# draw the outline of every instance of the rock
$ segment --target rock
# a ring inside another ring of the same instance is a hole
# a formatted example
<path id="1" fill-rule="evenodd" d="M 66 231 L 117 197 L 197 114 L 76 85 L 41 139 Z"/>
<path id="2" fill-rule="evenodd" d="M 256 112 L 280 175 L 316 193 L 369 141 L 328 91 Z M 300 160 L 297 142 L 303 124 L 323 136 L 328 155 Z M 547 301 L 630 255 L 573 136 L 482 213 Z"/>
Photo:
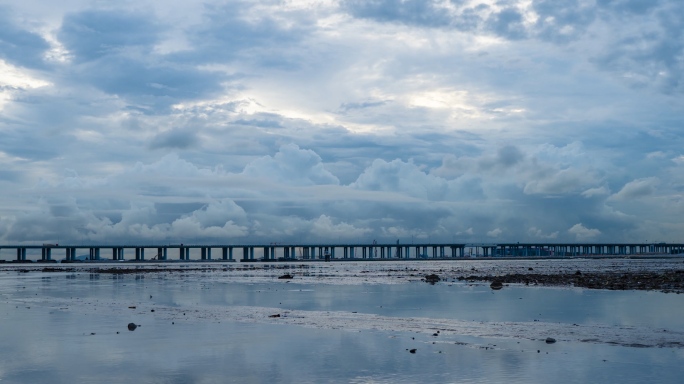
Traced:
<path id="1" fill-rule="evenodd" d="M 575 272 L 576 277 L 577 276 L 581 276 L 582 274 L 582 272 L 578 270 Z"/>
<path id="2" fill-rule="evenodd" d="M 293 279 L 293 276 L 289 274 L 285 274 L 283 275 L 278 277 L 278 279 Z"/>
<path id="3" fill-rule="evenodd" d="M 547 337 L 545 341 L 547 344 L 551 344 L 556 342 L 556 339 L 549 337 Z"/>
<path id="4" fill-rule="evenodd" d="M 426 275 L 424 280 L 428 283 L 433 284 L 434 284 L 440 281 L 440 277 L 438 275 L 434 274 L 429 274 L 431 275 Z"/>
<path id="5" fill-rule="evenodd" d="M 275 314 L 273 315 L 269 315 L 269 318 L 278 318 L 282 316 L 279 314 Z"/>
<path id="6" fill-rule="evenodd" d="M 533 271 L 534 269 L 531 267 L 528 268 L 529 271 Z"/>
<path id="7" fill-rule="evenodd" d="M 415 354 L 417 350 L 418 349 L 413 348 L 415 349 L 410 349 L 409 351 L 410 353 Z"/>
<path id="8" fill-rule="evenodd" d="M 129 323 L 128 326 L 128 330 L 130 331 L 134 331 L 137 327 L 138 326 L 134 323 Z"/>
<path id="9" fill-rule="evenodd" d="M 503 288 L 503 284 L 502 282 L 498 280 L 494 280 L 490 285 L 490 288 L 494 290 L 499 290 Z"/>

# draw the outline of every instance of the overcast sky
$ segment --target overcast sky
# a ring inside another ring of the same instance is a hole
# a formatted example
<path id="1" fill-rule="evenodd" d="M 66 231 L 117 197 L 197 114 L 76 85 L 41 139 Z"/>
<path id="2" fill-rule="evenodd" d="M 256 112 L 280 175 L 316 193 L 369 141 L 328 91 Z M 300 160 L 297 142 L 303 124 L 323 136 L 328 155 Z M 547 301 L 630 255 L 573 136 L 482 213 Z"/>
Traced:
<path id="1" fill-rule="evenodd" d="M 677 0 L 372 0 L 200 1 L 0 0 L 0 243 L 238 243 L 372 241 L 541 242 L 684 241 L 684 2 Z"/>

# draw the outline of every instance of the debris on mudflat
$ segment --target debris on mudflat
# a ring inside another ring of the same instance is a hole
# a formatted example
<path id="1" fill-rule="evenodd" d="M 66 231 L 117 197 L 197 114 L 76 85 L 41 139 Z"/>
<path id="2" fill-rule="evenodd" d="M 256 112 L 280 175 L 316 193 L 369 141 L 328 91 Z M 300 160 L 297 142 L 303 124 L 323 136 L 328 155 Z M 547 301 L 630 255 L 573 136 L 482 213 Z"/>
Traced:
<path id="1" fill-rule="evenodd" d="M 279 314 L 275 314 L 273 315 L 269 315 L 269 318 L 278 318 L 282 316 Z"/>
<path id="2" fill-rule="evenodd" d="M 490 288 L 494 290 L 499 290 L 503 288 L 503 283 L 499 280 L 495 280 L 490 284 Z"/>
<path id="3" fill-rule="evenodd" d="M 434 284 L 440 281 L 440 277 L 437 275 L 435 274 L 425 275 L 424 281 L 431 284 Z"/>
<path id="4" fill-rule="evenodd" d="M 415 349 L 410 349 L 409 351 L 410 353 L 415 354 L 417 350 L 418 349 L 413 348 Z"/>
<path id="5" fill-rule="evenodd" d="M 684 270 L 678 269 L 677 270 L 655 271 L 647 271 L 639 272 L 635 271 L 623 272 L 584 272 L 577 270 L 575 272 L 542 274 L 530 273 L 519 273 L 496 276 L 488 275 L 477 276 L 473 275 L 460 276 L 456 279 L 462 281 L 492 281 L 491 288 L 495 290 L 494 284 L 498 282 L 505 284 L 515 284 L 557 286 L 572 286 L 590 289 L 625 290 L 657 290 L 667 293 L 684 293 Z"/>
<path id="6" fill-rule="evenodd" d="M 545 341 L 547 344 L 551 344 L 556 342 L 556 339 L 549 337 L 547 337 Z"/>
<path id="7" fill-rule="evenodd" d="M 129 323 L 128 326 L 127 325 L 129 331 L 134 331 L 137 327 L 138 326 L 134 323 Z"/>
<path id="8" fill-rule="evenodd" d="M 293 279 L 294 276 L 288 273 L 289 274 L 285 274 L 278 277 L 278 279 Z"/>

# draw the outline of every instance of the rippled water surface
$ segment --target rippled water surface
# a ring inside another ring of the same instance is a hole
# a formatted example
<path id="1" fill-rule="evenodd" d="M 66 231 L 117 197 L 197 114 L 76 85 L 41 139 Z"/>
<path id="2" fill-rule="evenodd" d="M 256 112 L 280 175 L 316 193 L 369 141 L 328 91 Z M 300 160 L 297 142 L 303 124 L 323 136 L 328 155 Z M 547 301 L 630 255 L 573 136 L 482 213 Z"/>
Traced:
<path id="1" fill-rule="evenodd" d="M 360 383 L 435 382 L 483 383 L 488 382 L 525 383 L 646 382 L 679 383 L 684 374 L 684 348 L 642 348 L 598 342 L 581 342 L 569 337 L 550 345 L 539 339 L 504 332 L 497 335 L 462 334 L 430 329 L 420 330 L 420 323 L 433 319 L 450 319 L 487 325 L 491 322 L 516 322 L 530 325 L 559 323 L 568 330 L 575 326 L 637 327 L 666 334 L 684 332 L 684 295 L 627 291 L 594 291 L 578 289 L 511 286 L 495 292 L 486 286 L 450 282 L 431 285 L 416 281 L 400 284 L 321 284 L 260 280 L 250 283 L 225 280 L 221 272 L 173 274 L 159 273 L 116 275 L 65 272 L 49 273 L 34 271 L 23 273 L 12 270 L 0 272 L 0 380 L 4 383 L 30 383 L 37 382 L 188 383 L 343 382 Z M 380 323 L 355 329 L 329 325 L 314 315 L 305 326 L 279 322 L 249 308 L 266 308 L 266 312 L 286 316 L 289 310 L 304 313 L 341 313 L 347 316 L 367 316 L 360 320 Z M 395 320 L 392 324 L 419 323 L 411 328 L 381 326 L 381 322 Z M 130 321 L 140 325 L 134 332 L 126 328 Z"/>

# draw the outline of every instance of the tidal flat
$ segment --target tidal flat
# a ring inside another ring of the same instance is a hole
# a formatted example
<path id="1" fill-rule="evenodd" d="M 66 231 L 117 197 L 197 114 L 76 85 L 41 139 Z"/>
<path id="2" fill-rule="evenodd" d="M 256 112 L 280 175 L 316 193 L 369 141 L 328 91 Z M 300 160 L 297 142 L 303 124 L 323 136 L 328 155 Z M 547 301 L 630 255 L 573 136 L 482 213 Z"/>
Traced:
<path id="1" fill-rule="evenodd" d="M 640 285 L 634 288 L 573 286 L 579 275 L 601 281 L 602 276 L 677 276 L 684 264 L 680 258 L 646 259 L 488 260 L 369 262 L 220 263 L 3 265 L 0 269 L 0 380 L 5 383 L 44 382 L 235 383 L 290 382 L 378 383 L 447 382 L 567 383 L 592 382 L 679 382 L 684 372 L 684 295 L 678 294 L 677 281 L 667 280 L 668 287 Z M 488 284 L 495 279 L 504 280 L 503 289 L 493 291 Z M 506 276 L 525 276 L 527 283 L 506 280 Z M 434 284 L 425 283 L 428 275 L 440 276 Z M 569 280 L 537 276 L 570 276 Z"/>

